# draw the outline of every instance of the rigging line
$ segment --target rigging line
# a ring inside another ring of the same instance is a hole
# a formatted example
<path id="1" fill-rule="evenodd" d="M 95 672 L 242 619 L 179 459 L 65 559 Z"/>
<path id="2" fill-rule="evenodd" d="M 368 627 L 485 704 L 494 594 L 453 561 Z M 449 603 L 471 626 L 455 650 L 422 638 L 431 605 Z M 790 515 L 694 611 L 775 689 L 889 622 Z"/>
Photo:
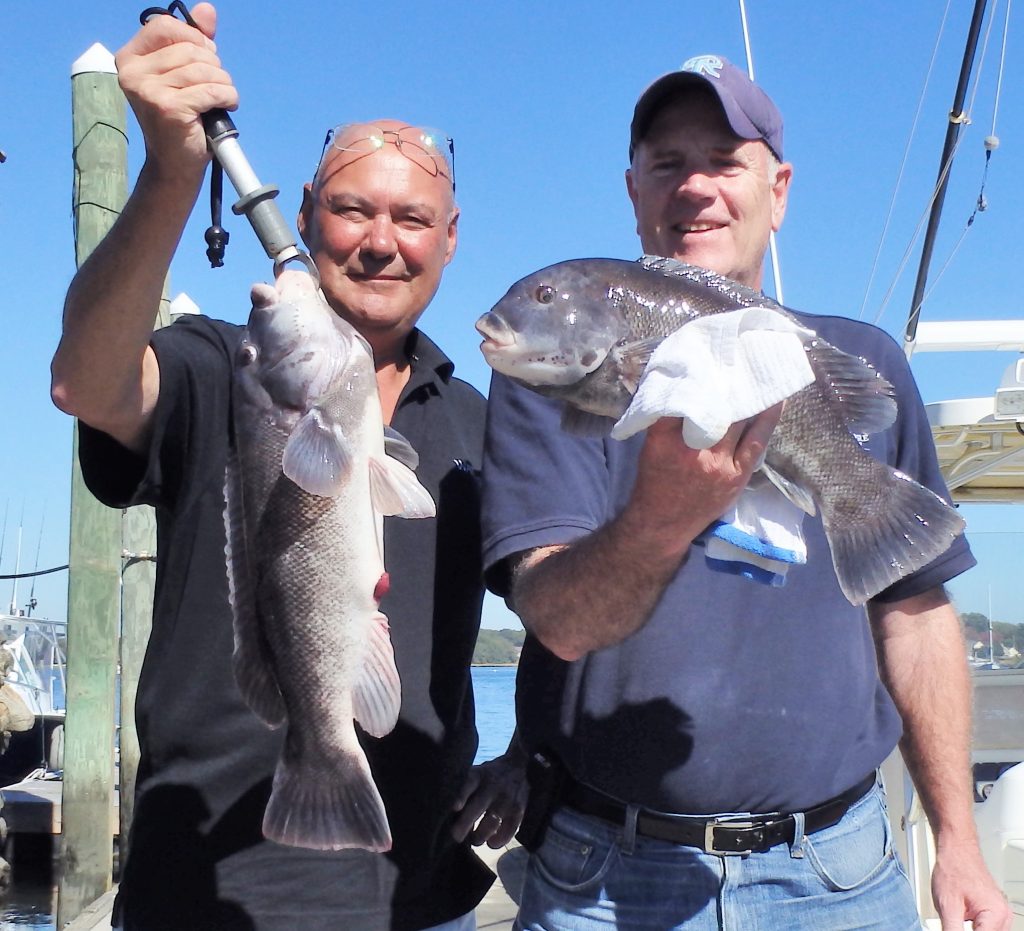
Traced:
<path id="1" fill-rule="evenodd" d="M 0 531 L 0 562 L 2 562 L 2 556 L 6 533 L 7 520 L 9 507 L 9 497 L 5 503 L 3 525 L 2 531 Z"/>
<path id="2" fill-rule="evenodd" d="M 991 148 L 986 153 L 980 191 L 973 210 L 950 253 L 921 299 L 921 307 L 926 303 L 961 247 L 979 211 L 985 209 L 983 192 L 991 155 Z M 964 112 L 969 115 L 973 110 L 979 91 L 990 37 L 997 11 L 998 2 L 993 7 L 979 57 L 975 81 L 969 104 Z M 969 117 L 964 125 L 965 131 L 971 124 Z"/>
<path id="3" fill-rule="evenodd" d="M 890 203 L 874 258 L 859 314 L 857 319 L 863 319 L 869 295 L 877 270 L 883 247 L 895 208 L 895 204 L 909 158 L 910 151 L 924 105 L 925 98 L 934 68 L 952 1 L 947 2 L 940 25 L 915 114 L 910 131 Z"/>
<path id="4" fill-rule="evenodd" d="M 1002 77 L 1007 65 L 1007 38 L 1010 33 L 1010 8 L 1013 4 L 1013 0 L 1007 0 L 1007 12 L 1002 21 L 1002 46 L 999 52 L 999 76 L 995 82 L 995 99 L 992 105 L 992 135 L 995 136 L 995 118 L 999 111 L 999 96 L 1002 92 Z"/>
<path id="5" fill-rule="evenodd" d="M 958 136 L 942 169 L 929 199 L 924 208 L 898 267 L 878 309 L 872 323 L 877 326 L 891 299 L 924 227 L 926 226 L 930 212 L 951 169 L 953 161 L 963 141 L 963 136 Z"/>
<path id="6" fill-rule="evenodd" d="M 14 580 L 34 577 L 54 573 L 68 569 L 70 565 L 66 564 L 65 565 L 54 567 L 48 569 L 25 573 L 9 574 L 0 575 L 0 580 Z"/>
<path id="7" fill-rule="evenodd" d="M 998 1 L 992 8 L 985 34 L 969 103 L 965 102 L 961 104 L 959 113 L 950 112 L 949 116 L 951 124 L 955 120 L 965 129 L 971 125 L 970 114 L 980 88 L 980 83 L 987 48 L 998 5 Z M 946 161 L 942 166 L 935 188 L 926 208 L 929 224 L 936 200 L 943 195 L 953 163 L 965 134 L 958 131 L 955 135 Z M 878 325 L 893 294 L 897 283 L 909 258 L 909 252 L 913 247 L 921 230 L 921 222 L 919 222 L 904 258 L 872 322 Z M 922 290 L 922 296 L 917 301 L 917 315 L 919 319 L 925 298 Z M 915 300 L 921 277 L 919 269 L 919 281 L 915 288 Z M 958 248 L 963 239 L 962 235 L 954 250 Z M 947 267 L 952 257 L 951 255 L 942 269 Z M 947 129 L 947 141 L 949 137 Z"/>

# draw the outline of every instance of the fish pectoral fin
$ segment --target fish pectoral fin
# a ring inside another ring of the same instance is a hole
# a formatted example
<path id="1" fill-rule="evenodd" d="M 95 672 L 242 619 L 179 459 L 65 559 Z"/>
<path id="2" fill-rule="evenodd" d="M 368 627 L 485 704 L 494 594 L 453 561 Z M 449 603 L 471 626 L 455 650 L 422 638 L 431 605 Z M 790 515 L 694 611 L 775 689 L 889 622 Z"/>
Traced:
<path id="1" fill-rule="evenodd" d="M 635 394 L 647 366 L 654 351 L 662 341 L 662 337 L 648 337 L 614 348 L 613 353 L 616 361 L 620 380 L 630 394 Z"/>
<path id="2" fill-rule="evenodd" d="M 414 472 L 399 460 L 386 455 L 385 459 L 371 457 L 369 461 L 371 499 L 376 512 L 386 516 L 397 516 L 410 519 L 432 517 L 436 512 L 435 504 L 429 493 L 420 483 Z"/>
<path id="3" fill-rule="evenodd" d="M 614 418 L 583 411 L 566 403 L 563 408 L 561 420 L 561 427 L 564 432 L 577 436 L 598 438 L 608 436 L 616 422 Z"/>
<path id="4" fill-rule="evenodd" d="M 352 462 L 347 442 L 339 426 L 329 422 L 318 408 L 314 408 L 303 416 L 289 437 L 283 454 L 282 469 L 285 475 L 306 492 L 323 497 L 336 497 L 341 491 Z"/>
<path id="5" fill-rule="evenodd" d="M 419 466 L 419 455 L 410 443 L 401 433 L 389 426 L 384 426 L 384 446 L 386 455 L 398 460 L 413 471 Z"/>
<path id="6" fill-rule="evenodd" d="M 810 516 L 814 516 L 817 511 L 816 505 L 810 492 L 799 485 L 784 477 L 765 463 L 762 463 L 760 469 L 763 474 L 790 502 Z"/>
<path id="7" fill-rule="evenodd" d="M 384 614 L 377 612 L 371 619 L 366 656 L 358 679 L 353 688 L 353 707 L 354 717 L 368 734 L 375 737 L 382 737 L 391 732 L 397 721 L 401 704 L 401 685 L 390 638 L 388 620 Z"/>

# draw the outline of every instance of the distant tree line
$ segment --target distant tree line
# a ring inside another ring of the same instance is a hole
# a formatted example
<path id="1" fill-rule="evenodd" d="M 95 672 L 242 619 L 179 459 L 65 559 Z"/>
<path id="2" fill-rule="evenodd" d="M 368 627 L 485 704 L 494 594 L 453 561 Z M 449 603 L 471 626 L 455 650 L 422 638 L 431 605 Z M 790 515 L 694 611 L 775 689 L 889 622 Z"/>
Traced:
<path id="1" fill-rule="evenodd" d="M 994 657 L 997 661 L 1000 657 L 1017 658 L 1024 649 L 1024 624 L 1013 624 L 1005 622 L 992 621 L 992 640 Z M 989 618 L 983 614 L 975 612 L 967 612 L 962 615 L 965 642 L 969 653 L 987 657 L 989 642 Z M 979 650 L 974 647 L 980 641 L 983 647 Z"/>
<path id="2" fill-rule="evenodd" d="M 511 629 L 495 630 L 482 628 L 479 633 L 473 656 L 473 663 L 480 665 L 517 665 L 525 636 L 525 631 Z"/>

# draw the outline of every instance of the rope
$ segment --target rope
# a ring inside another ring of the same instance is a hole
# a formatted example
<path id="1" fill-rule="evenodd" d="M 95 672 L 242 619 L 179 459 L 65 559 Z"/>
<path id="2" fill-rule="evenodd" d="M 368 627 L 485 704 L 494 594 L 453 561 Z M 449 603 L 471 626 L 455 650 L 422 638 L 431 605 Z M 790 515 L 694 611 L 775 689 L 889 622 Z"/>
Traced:
<path id="1" fill-rule="evenodd" d="M 70 565 L 66 564 L 61 566 L 26 573 L 10 574 L 0 575 L 0 580 L 9 580 L 29 578 L 44 575 L 61 571 L 68 569 Z"/>

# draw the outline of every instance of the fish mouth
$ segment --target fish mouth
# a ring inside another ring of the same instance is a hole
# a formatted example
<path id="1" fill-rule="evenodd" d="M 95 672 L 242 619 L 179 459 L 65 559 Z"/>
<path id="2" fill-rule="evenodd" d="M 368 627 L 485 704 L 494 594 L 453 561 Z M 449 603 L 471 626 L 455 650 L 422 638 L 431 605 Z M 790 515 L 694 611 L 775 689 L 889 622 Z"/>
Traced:
<path id="1" fill-rule="evenodd" d="M 516 342 L 516 334 L 503 317 L 491 310 L 479 318 L 475 325 L 476 329 L 484 338 L 480 349 L 486 353 L 511 348 Z"/>

